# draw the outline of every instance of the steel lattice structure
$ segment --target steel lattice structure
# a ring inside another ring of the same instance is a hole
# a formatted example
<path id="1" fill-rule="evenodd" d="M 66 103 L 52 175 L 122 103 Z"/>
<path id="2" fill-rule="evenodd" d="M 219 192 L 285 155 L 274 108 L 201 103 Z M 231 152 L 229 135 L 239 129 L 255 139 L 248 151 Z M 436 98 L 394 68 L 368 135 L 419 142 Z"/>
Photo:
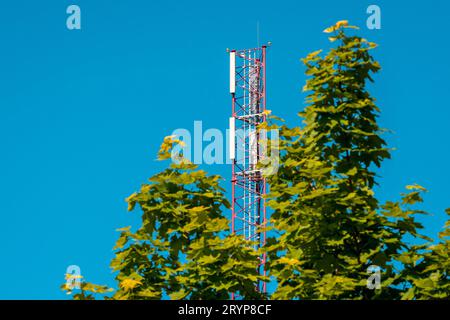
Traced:
<path id="1" fill-rule="evenodd" d="M 257 126 L 266 120 L 266 46 L 242 50 L 230 50 L 230 91 L 232 98 L 232 116 L 230 120 L 230 157 L 232 161 L 232 232 L 256 243 L 255 248 L 265 245 L 266 237 L 265 231 L 261 231 L 260 226 L 266 225 L 266 212 L 264 195 L 266 194 L 266 182 L 261 170 L 257 167 L 257 163 L 264 157 L 263 142 L 264 137 L 257 131 Z M 265 267 L 266 257 L 264 253 L 260 258 L 260 263 L 257 267 L 260 274 L 266 275 Z M 266 292 L 266 283 L 258 283 L 257 291 Z"/>

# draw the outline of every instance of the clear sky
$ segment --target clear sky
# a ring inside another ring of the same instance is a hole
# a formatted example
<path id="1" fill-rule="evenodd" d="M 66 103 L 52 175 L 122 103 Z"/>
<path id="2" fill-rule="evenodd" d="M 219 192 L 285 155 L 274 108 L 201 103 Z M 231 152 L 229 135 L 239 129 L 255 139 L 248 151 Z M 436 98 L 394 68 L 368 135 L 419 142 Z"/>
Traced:
<path id="1" fill-rule="evenodd" d="M 450 50 L 448 31 L 450 1 L 280 1 L 242 1 L 54 0 L 5 0 L 0 3 L 0 275 L 0 299 L 66 299 L 60 289 L 67 266 L 77 264 L 88 281 L 113 285 L 113 275 L 108 268 L 118 228 L 139 223 L 138 213 L 127 213 L 124 199 L 163 166 L 154 159 L 162 138 L 178 128 L 193 129 L 193 120 L 202 120 L 204 128 L 226 129 L 231 110 L 228 88 L 228 59 L 226 48 L 256 47 L 256 25 L 259 20 L 261 42 L 273 41 L 268 53 L 268 108 L 292 124 L 299 122 L 296 113 L 304 107 L 301 89 L 305 82 L 304 69 L 299 60 L 311 51 L 330 47 L 323 29 L 344 18 L 361 27 L 360 34 L 380 45 L 374 52 L 383 69 L 370 89 L 382 111 L 381 125 L 395 132 L 386 136 L 390 146 L 397 149 L 379 172 L 382 186 L 377 192 L 381 199 L 397 199 L 406 184 L 417 183 L 429 189 L 423 208 L 433 213 L 425 223 L 428 236 L 438 232 L 445 219 L 444 209 L 449 206 L 449 139 L 450 107 L 449 102 Z M 81 7 L 81 30 L 68 30 L 66 26 L 66 9 L 72 3 Z M 382 13 L 381 30 L 368 30 L 366 8 L 371 4 L 379 5 Z M 204 168 L 229 179 L 231 169 L 224 164 Z"/>

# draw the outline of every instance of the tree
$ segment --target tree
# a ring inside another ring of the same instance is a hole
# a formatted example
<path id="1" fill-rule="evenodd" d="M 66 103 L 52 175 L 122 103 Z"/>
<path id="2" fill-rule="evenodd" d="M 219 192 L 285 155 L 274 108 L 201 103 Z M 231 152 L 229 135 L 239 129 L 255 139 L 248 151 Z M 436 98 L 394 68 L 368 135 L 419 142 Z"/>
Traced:
<path id="1" fill-rule="evenodd" d="M 406 289 L 402 296 L 403 300 L 414 299 L 422 300 L 431 299 L 450 299 L 450 218 L 446 223 L 442 232 L 438 233 L 440 241 L 436 244 L 432 244 L 416 245 L 409 251 L 402 254 L 400 258 L 404 265 L 401 276 L 407 282 Z M 450 216 L 450 209 L 446 209 L 446 213 Z"/>
<path id="2" fill-rule="evenodd" d="M 252 299 L 265 297 L 256 290 L 256 282 L 266 280 L 256 272 L 260 254 L 253 249 L 252 243 L 228 233 L 228 220 L 223 216 L 222 209 L 230 206 L 219 184 L 220 177 L 216 175 L 211 176 L 181 156 L 166 169 L 150 178 L 151 183 L 142 185 L 140 190 L 127 198 L 128 210 L 132 212 L 138 205 L 142 212 L 142 225 L 133 233 L 130 227 L 119 229 L 121 233 L 115 247 L 115 256 L 111 263 L 111 267 L 117 274 L 118 289 L 110 299 L 160 299 L 166 297 L 174 299 L 228 299 L 231 293 L 236 293 L 243 298 Z M 74 296 L 77 299 L 93 299 L 93 293 L 108 293 L 107 287 L 83 283 L 82 292 Z M 175 145 L 183 142 L 171 136 L 165 138 L 158 156 L 159 160 L 168 160 Z"/>
<path id="3" fill-rule="evenodd" d="M 372 188 L 377 184 L 375 170 L 390 154 L 381 135 L 383 131 L 377 124 L 378 108 L 366 88 L 367 83 L 380 68 L 369 52 L 377 46 L 361 37 L 348 35 L 346 30 L 358 28 L 348 25 L 347 21 L 341 21 L 324 31 L 333 35 L 328 38 L 335 46 L 322 58 L 320 50 L 310 54 L 303 60 L 309 77 L 304 88 L 308 93 L 306 109 L 299 114 L 304 120 L 304 127 L 289 128 L 285 125 L 279 127 L 281 131 L 281 164 L 277 175 L 269 176 L 270 190 L 268 205 L 274 210 L 271 221 L 277 236 L 269 239 L 267 248 L 270 259 L 269 268 L 279 284 L 272 297 L 280 299 L 399 299 L 403 291 L 404 280 L 398 270 L 402 253 L 413 249 L 404 240 L 406 235 L 431 241 L 417 232 L 423 227 L 415 220 L 414 215 L 422 212 L 408 207 L 421 200 L 420 193 L 426 190 L 419 186 L 408 186 L 409 192 L 403 196 L 402 203 L 392 201 L 380 206 Z M 369 267 L 374 265 L 382 270 L 382 289 L 371 290 L 367 285 Z"/>

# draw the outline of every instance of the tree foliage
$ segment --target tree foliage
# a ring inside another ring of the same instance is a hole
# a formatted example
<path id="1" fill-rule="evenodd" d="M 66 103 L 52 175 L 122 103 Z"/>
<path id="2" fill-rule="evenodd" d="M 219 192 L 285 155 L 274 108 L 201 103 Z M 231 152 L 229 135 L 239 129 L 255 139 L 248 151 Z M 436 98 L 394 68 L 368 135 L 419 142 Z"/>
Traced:
<path id="1" fill-rule="evenodd" d="M 411 208 L 415 203 L 423 201 L 420 194 L 426 190 L 416 185 L 407 187 L 409 192 L 403 195 L 401 202 L 388 202 L 381 205 L 375 196 L 374 188 L 377 184 L 375 171 L 390 154 L 381 135 L 383 131 L 377 124 L 378 108 L 366 88 L 368 82 L 373 81 L 372 75 L 380 70 L 380 66 L 369 53 L 377 45 L 360 37 L 348 35 L 348 29 L 358 29 L 342 21 L 324 31 L 333 35 L 328 38 L 335 45 L 324 57 L 321 50 L 311 53 L 303 60 L 308 78 L 303 90 L 309 93 L 307 97 L 307 107 L 300 114 L 305 126 L 290 128 L 285 125 L 279 126 L 281 139 L 281 159 L 278 174 L 269 177 L 270 188 L 269 205 L 273 210 L 271 221 L 277 236 L 269 239 L 267 248 L 270 259 L 269 268 L 277 280 L 278 286 L 272 297 L 278 299 L 400 299 L 407 288 L 416 285 L 418 281 L 410 281 L 403 265 L 405 255 L 416 251 L 416 247 L 408 244 L 405 240 L 406 236 L 433 241 L 419 234 L 421 227 L 414 215 L 424 212 Z M 367 287 L 368 268 L 374 264 L 382 270 L 382 289 L 372 290 Z M 432 247 L 432 251 L 425 255 L 428 262 L 449 247 Z M 448 275 L 439 274 L 434 276 L 448 284 Z M 439 263 L 445 263 L 444 256 L 439 256 Z M 440 270 L 437 261 L 432 261 L 432 265 Z"/>
<path id="2" fill-rule="evenodd" d="M 223 215 L 222 210 L 230 207 L 219 184 L 220 176 L 210 175 L 182 157 L 166 169 L 150 178 L 150 183 L 142 185 L 139 191 L 127 198 L 128 210 L 132 211 L 139 207 L 142 213 L 142 224 L 134 233 L 130 227 L 119 229 L 120 235 L 115 247 L 115 256 L 111 263 L 111 267 L 116 273 L 118 288 L 110 299 L 160 299 L 168 297 L 175 299 L 228 299 L 231 292 L 247 299 L 265 298 L 256 289 L 257 282 L 265 279 L 257 273 L 256 267 L 259 262 L 259 255 L 250 243 L 228 232 L 229 221 Z M 171 151 L 176 143 L 183 143 L 170 135 L 164 141 L 159 152 L 159 160 L 171 159 Z M 83 283 L 82 293 L 74 297 L 82 299 L 94 297 L 88 291 L 103 293 L 107 291 L 104 287 Z"/>
<path id="3" fill-rule="evenodd" d="M 450 218 L 446 223 L 443 229 L 439 234 L 439 239 L 438 243 L 434 244 L 417 245 L 412 247 L 410 251 L 405 251 L 400 258 L 404 265 L 404 270 L 400 273 L 406 284 L 405 289 L 402 295 L 402 300 L 418 299 L 416 300 L 437 299 L 450 299 Z M 450 209 L 446 209 L 446 213 L 450 216 Z"/>

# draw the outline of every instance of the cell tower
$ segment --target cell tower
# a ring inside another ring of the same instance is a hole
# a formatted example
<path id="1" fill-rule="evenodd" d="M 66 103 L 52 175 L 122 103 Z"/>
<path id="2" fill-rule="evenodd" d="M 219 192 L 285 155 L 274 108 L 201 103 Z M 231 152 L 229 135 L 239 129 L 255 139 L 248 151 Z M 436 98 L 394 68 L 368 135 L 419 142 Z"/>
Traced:
<path id="1" fill-rule="evenodd" d="M 256 249 L 264 245 L 266 240 L 266 231 L 261 231 L 260 226 L 266 225 L 266 211 L 264 195 L 266 194 L 266 182 L 261 169 L 257 168 L 257 163 L 264 158 L 263 140 L 267 138 L 257 131 L 258 125 L 266 121 L 266 46 L 242 50 L 229 50 L 230 62 L 230 91 L 232 99 L 232 116 L 230 120 L 230 144 L 229 149 L 232 166 L 232 232 L 256 243 Z M 257 267 L 260 274 L 265 275 L 266 254 L 263 254 Z M 264 282 L 257 285 L 257 291 L 266 292 L 266 284 Z"/>

